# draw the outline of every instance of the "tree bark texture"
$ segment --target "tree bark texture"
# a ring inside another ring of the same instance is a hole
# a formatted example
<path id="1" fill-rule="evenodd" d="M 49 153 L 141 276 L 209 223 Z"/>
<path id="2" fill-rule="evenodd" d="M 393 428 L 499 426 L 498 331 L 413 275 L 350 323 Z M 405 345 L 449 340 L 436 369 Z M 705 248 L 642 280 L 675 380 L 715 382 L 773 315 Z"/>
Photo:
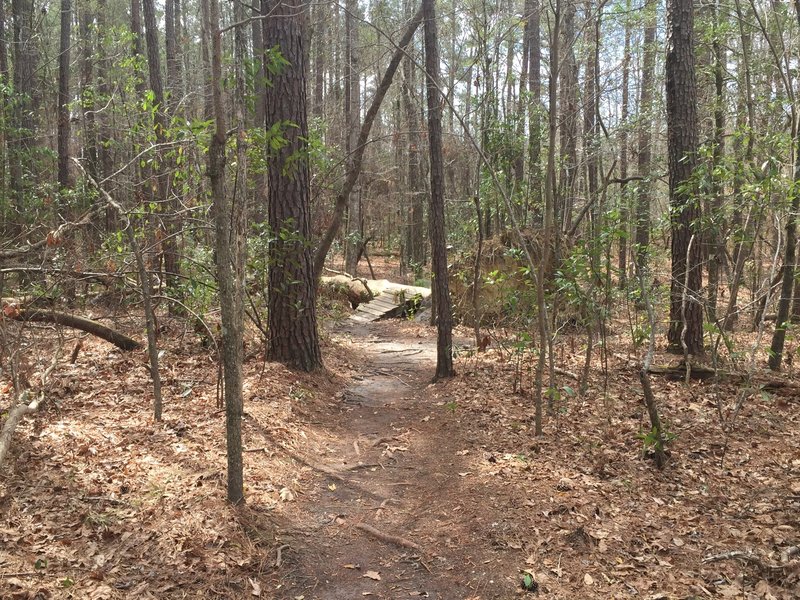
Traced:
<path id="1" fill-rule="evenodd" d="M 214 210 L 216 240 L 215 249 L 222 327 L 221 344 L 226 422 L 227 498 L 230 503 L 238 504 L 244 501 L 241 425 L 243 409 L 243 385 L 244 277 L 246 222 L 246 158 L 244 154 L 244 54 L 246 50 L 241 27 L 235 29 L 235 68 L 236 72 L 235 105 L 237 133 L 237 174 L 233 193 L 229 194 L 226 183 L 226 114 L 222 99 L 221 37 L 218 0 L 205 0 L 208 4 L 204 12 L 208 17 L 207 29 L 211 35 L 211 81 L 215 128 L 208 154 L 208 167 Z M 237 21 L 242 20 L 244 7 L 238 2 L 235 9 Z"/>
<path id="2" fill-rule="evenodd" d="M 81 105 L 84 117 L 83 130 L 84 142 L 83 146 L 86 171 L 96 180 L 100 179 L 98 175 L 98 145 L 96 119 L 96 106 L 94 90 L 94 58 L 96 50 L 92 33 L 92 15 L 87 7 L 83 7 L 80 16 L 80 32 L 83 49 L 81 59 Z"/>
<path id="3" fill-rule="evenodd" d="M 554 208 L 555 223 L 559 231 L 570 229 L 578 171 L 578 158 L 577 147 L 579 110 L 578 85 L 579 70 L 574 48 L 576 27 L 575 22 L 576 15 L 575 0 L 566 0 L 563 5 L 562 39 L 563 61 L 557 66 L 561 73 L 560 99 L 559 106 L 561 123 L 559 127 L 560 141 L 560 150 L 562 157 L 559 190 Z M 555 261 L 559 262 L 560 235 L 553 240 L 556 245 Z"/>
<path id="4" fill-rule="evenodd" d="M 530 203 L 541 216 L 542 194 L 541 145 L 542 114 L 541 91 L 541 7 L 540 0 L 528 0 L 530 4 L 530 11 L 527 17 L 527 35 L 529 39 L 529 47 L 530 57 L 528 65 L 528 87 L 529 95 L 528 102 L 530 137 L 528 150 L 530 198 Z"/>
<path id="5" fill-rule="evenodd" d="M 5 311 L 5 316 L 18 321 L 48 323 L 56 324 L 84 331 L 111 343 L 124 351 L 130 351 L 142 347 L 139 342 L 127 336 L 109 328 L 99 322 L 58 311 L 20 308 L 22 309 L 10 309 Z"/>
<path id="6" fill-rule="evenodd" d="M 346 43 L 346 57 L 345 68 L 346 78 L 344 99 L 346 166 L 347 170 L 352 170 L 352 163 L 357 144 L 360 125 L 361 94 L 359 64 L 358 5 L 357 0 L 347 0 L 345 19 Z M 361 222 L 361 193 L 357 183 L 348 195 L 347 210 L 347 226 L 345 246 L 345 271 L 353 277 L 357 276 L 357 266 L 361 244 L 362 229 Z"/>
<path id="7" fill-rule="evenodd" d="M 619 241 L 618 256 L 619 288 L 624 289 L 627 285 L 629 226 L 630 203 L 629 203 L 627 183 L 629 163 L 629 115 L 631 48 L 632 24 L 626 20 L 624 38 L 622 68 L 622 89 L 619 145 L 620 177 L 623 181 L 620 187 L 620 221 L 622 229 Z M 630 0 L 628 0 L 627 7 L 630 8 Z"/>
<path id="8" fill-rule="evenodd" d="M 426 261 L 424 222 L 424 190 L 421 142 L 418 132 L 420 127 L 416 104 L 411 91 L 415 89 L 414 64 L 410 59 L 406 59 L 403 64 L 404 77 L 402 85 L 402 102 L 404 106 L 405 120 L 409 133 L 408 140 L 407 167 L 407 187 L 410 198 L 407 217 L 408 247 L 410 262 L 416 278 L 420 277 Z"/>
<path id="9" fill-rule="evenodd" d="M 635 241 L 636 247 L 634 261 L 638 273 L 643 273 L 646 268 L 650 241 L 650 218 L 652 193 L 649 179 L 651 174 L 652 152 L 651 143 L 653 122 L 652 113 L 653 96 L 652 92 L 655 66 L 656 52 L 657 0 L 646 0 L 644 8 L 645 20 L 644 43 L 639 96 L 637 173 L 641 178 L 637 190 L 635 216 Z"/>
<path id="10" fill-rule="evenodd" d="M 724 177 L 717 174 L 718 168 L 724 167 L 725 151 L 726 117 L 725 72 L 727 61 L 727 52 L 722 45 L 728 41 L 723 36 L 719 0 L 712 10 L 714 10 L 713 39 L 712 43 L 714 86 L 713 119 L 713 146 L 711 172 L 712 186 L 710 204 L 709 227 L 707 231 L 708 277 L 708 314 L 711 322 L 716 323 L 721 268 L 725 255 L 724 241 L 721 237 L 726 229 L 724 222 L 723 210 L 725 191 Z"/>
<path id="11" fill-rule="evenodd" d="M 69 174 L 70 113 L 69 109 L 70 93 L 70 43 L 72 15 L 71 0 L 61 0 L 60 29 L 59 74 L 58 103 L 58 128 L 57 137 L 58 169 L 58 183 L 61 188 L 66 188 L 70 186 Z"/>
<path id="12" fill-rule="evenodd" d="M 768 365 L 771 370 L 779 370 L 782 364 L 787 325 L 796 269 L 797 215 L 800 210 L 800 129 L 796 132 L 795 149 L 794 184 L 791 190 L 791 207 L 789 213 L 786 217 L 785 236 L 785 251 L 782 272 L 781 294 L 779 298 L 775 329 L 771 343 L 768 361 Z M 797 20 L 800 25 L 800 0 L 795 0 L 794 4 Z"/>
<path id="13" fill-rule="evenodd" d="M 430 152 L 430 231 L 434 294 L 437 308 L 437 356 L 436 379 L 452 377 L 454 373 L 452 354 L 452 314 L 451 301 L 449 293 L 444 212 L 444 170 L 442 150 L 441 109 L 442 102 L 439 87 L 439 55 L 434 0 L 422 0 L 424 31 L 429 146 Z"/>
<path id="14" fill-rule="evenodd" d="M 298 14 L 296 6 L 283 0 L 272 0 L 268 5 L 273 18 L 267 19 L 265 42 L 267 48 L 277 47 L 289 64 L 274 75 L 266 95 L 266 118 L 268 131 L 277 125 L 286 143 L 268 157 L 269 199 L 269 223 L 273 238 L 270 248 L 269 291 L 269 358 L 304 371 L 312 371 L 322 367 L 317 326 L 315 298 L 316 282 L 312 259 L 309 197 L 310 193 L 309 168 L 306 154 L 307 146 L 306 67 L 303 46 L 302 15 Z"/>
<path id="15" fill-rule="evenodd" d="M 182 96 L 181 41 L 180 14 L 180 0 L 165 0 L 165 47 L 166 69 L 166 90 L 169 96 L 167 102 L 171 115 L 175 110 Z"/>
<path id="16" fill-rule="evenodd" d="M 692 178 L 697 161 L 698 138 L 697 93 L 694 61 L 693 0 L 668 0 L 667 11 L 666 98 L 667 106 L 669 181 L 672 233 L 671 251 L 672 259 L 672 273 L 670 297 L 670 323 L 668 341 L 673 351 L 684 351 L 696 356 L 703 354 L 703 315 L 701 298 L 702 276 L 700 228 L 701 207 L 696 197 Z M 689 252 L 692 235 L 697 237 Z"/>
<path id="17" fill-rule="evenodd" d="M 25 207 L 25 195 L 30 186 L 30 181 L 34 180 L 33 173 L 26 173 L 34 163 L 31 154 L 36 145 L 37 121 L 40 100 L 37 76 L 39 50 L 34 28 L 38 12 L 32 0 L 12 0 L 13 37 L 14 49 L 13 89 L 16 97 L 13 105 L 12 128 L 8 143 L 9 149 L 9 168 L 11 191 L 17 213 L 23 215 Z"/>
<path id="18" fill-rule="evenodd" d="M 154 0 L 142 0 L 150 86 L 153 95 L 154 109 L 153 115 L 156 141 L 159 145 L 165 144 L 167 140 L 166 133 L 168 122 L 161 63 L 158 31 L 155 11 Z M 168 289 L 175 289 L 179 272 L 179 260 L 176 236 L 177 230 L 174 214 L 166 214 L 162 220 L 164 224 L 164 232 L 162 244 L 163 258 L 163 269 Z M 165 161 L 166 157 L 159 150 L 155 174 L 158 191 L 158 199 L 166 213 L 173 212 L 175 207 L 169 198 L 170 193 L 169 176 Z"/>

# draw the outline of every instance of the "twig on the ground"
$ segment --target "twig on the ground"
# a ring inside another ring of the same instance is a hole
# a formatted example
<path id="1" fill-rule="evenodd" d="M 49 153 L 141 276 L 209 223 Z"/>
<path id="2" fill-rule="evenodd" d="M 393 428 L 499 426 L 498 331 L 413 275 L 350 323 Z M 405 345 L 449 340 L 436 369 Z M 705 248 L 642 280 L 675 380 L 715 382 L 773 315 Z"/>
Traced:
<path id="1" fill-rule="evenodd" d="M 784 563 L 788 563 L 792 558 L 796 556 L 800 556 L 800 546 L 792 546 L 785 549 L 781 552 L 781 561 Z"/>
<path id="2" fill-rule="evenodd" d="M 408 355 L 418 354 L 424 351 L 421 349 L 400 349 L 396 350 L 385 350 L 381 351 L 381 354 L 394 353 L 405 353 Z"/>
<path id="3" fill-rule="evenodd" d="M 354 440 L 353 443 L 353 447 L 357 456 L 360 456 L 361 452 L 359 447 L 358 440 Z"/>
<path id="4" fill-rule="evenodd" d="M 332 478 L 340 482 L 348 482 L 345 478 L 334 470 L 324 465 L 317 464 L 304 457 L 301 456 L 293 452 L 287 451 L 290 456 L 299 462 Z"/>
<path id="5" fill-rule="evenodd" d="M 282 555 L 283 551 L 290 548 L 290 544 L 283 544 L 277 548 L 276 555 L 276 560 L 274 564 L 275 567 L 278 568 L 282 565 Z"/>
<path id="6" fill-rule="evenodd" d="M 573 373 L 561 368 L 555 367 L 554 370 L 555 373 L 564 376 L 568 377 L 576 381 L 579 379 L 579 376 Z"/>
<path id="7" fill-rule="evenodd" d="M 420 556 L 419 561 L 419 562 L 425 569 L 430 575 L 433 575 L 432 571 L 422 558 Z"/>
<path id="8" fill-rule="evenodd" d="M 395 441 L 399 441 L 397 437 L 382 437 L 375 441 L 372 445 L 373 448 L 377 447 L 384 444 L 388 444 L 390 442 Z"/>
<path id="9" fill-rule="evenodd" d="M 370 464 L 359 464 L 348 467 L 344 470 L 349 471 L 356 471 L 366 469 L 370 469 L 379 467 L 383 469 L 386 468 L 382 464 L 378 463 L 372 463 Z"/>
<path id="10" fill-rule="evenodd" d="M 730 560 L 736 560 L 757 566 L 761 571 L 779 571 L 784 569 L 788 565 L 777 564 L 771 563 L 766 561 L 761 557 L 751 551 L 733 550 L 710 556 L 705 557 L 702 562 L 707 564 L 708 563 Z"/>
<path id="11" fill-rule="evenodd" d="M 421 552 L 423 551 L 420 546 L 414 542 L 402 537 L 385 533 L 365 523 L 356 523 L 354 527 L 382 541 Z"/>
<path id="12" fill-rule="evenodd" d="M 401 383 L 407 387 L 412 387 L 411 385 L 396 375 L 393 374 L 382 370 L 376 370 L 375 373 L 386 376 L 390 376 L 396 379 Z"/>

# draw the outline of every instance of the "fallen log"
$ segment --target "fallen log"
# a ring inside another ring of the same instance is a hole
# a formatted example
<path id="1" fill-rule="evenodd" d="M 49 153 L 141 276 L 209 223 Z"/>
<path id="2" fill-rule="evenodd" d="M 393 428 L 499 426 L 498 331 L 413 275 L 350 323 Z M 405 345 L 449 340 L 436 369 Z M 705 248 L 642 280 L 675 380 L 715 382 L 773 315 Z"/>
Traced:
<path id="1" fill-rule="evenodd" d="M 686 374 L 686 366 L 682 360 L 680 364 L 663 366 L 659 365 L 653 365 L 648 369 L 648 373 L 663 376 L 668 379 L 681 380 L 685 378 Z M 690 365 L 690 378 L 703 380 L 711 378 L 719 374 L 712 368 L 701 365 Z"/>
<path id="2" fill-rule="evenodd" d="M 52 323 L 84 331 L 111 343 L 125 351 L 135 350 L 142 346 L 139 342 L 98 322 L 66 313 L 50 310 L 45 310 L 18 308 L 12 305 L 6 305 L 3 309 L 3 313 L 6 317 L 17 321 L 26 322 Z"/>

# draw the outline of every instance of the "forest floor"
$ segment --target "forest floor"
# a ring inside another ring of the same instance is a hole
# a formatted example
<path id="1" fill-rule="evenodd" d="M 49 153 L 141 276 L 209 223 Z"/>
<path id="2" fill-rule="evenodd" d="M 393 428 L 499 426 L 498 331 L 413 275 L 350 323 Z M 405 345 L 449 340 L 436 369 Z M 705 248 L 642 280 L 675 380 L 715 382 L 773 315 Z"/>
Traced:
<path id="1" fill-rule="evenodd" d="M 164 422 L 153 423 L 145 352 L 121 353 L 103 342 L 87 339 L 74 364 L 64 358 L 46 386 L 47 409 L 18 427 L 10 457 L 0 469 L 0 598 L 257 598 L 308 600 L 426 598 L 444 600 L 531 598 L 749 598 L 786 600 L 800 597 L 798 557 L 781 557 L 781 552 L 800 544 L 800 404 L 798 396 L 753 393 L 734 416 L 738 386 L 723 382 L 675 382 L 654 378 L 657 399 L 673 434 L 668 465 L 660 472 L 644 455 L 640 432 L 648 430 L 634 361 L 623 335 L 610 337 L 607 372 L 594 367 L 585 396 L 561 395 L 540 439 L 533 436 L 531 381 L 532 355 L 518 356 L 497 337 L 488 352 L 477 354 L 463 335 L 457 339 L 456 378 L 434 384 L 435 329 L 405 320 L 358 325 L 344 321 L 324 326 L 325 372 L 305 376 L 263 361 L 257 345 L 248 345 L 244 425 L 246 505 L 226 505 L 224 415 L 217 405 L 217 364 L 191 333 L 168 330 L 162 340 L 166 397 Z M 565 336 L 558 353 L 559 368 L 576 374 L 582 367 L 581 337 Z M 31 379 L 49 362 L 56 344 L 40 335 L 29 345 Z M 724 552 L 745 552 L 738 560 Z M 8 406 L 7 388 L 0 405 Z"/>

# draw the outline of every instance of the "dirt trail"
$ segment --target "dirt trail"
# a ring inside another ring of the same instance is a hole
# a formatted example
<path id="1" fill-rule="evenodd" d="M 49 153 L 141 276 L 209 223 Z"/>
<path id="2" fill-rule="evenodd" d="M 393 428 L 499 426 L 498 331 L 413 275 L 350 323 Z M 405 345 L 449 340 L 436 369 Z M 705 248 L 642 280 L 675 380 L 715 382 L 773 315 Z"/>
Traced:
<path id="1" fill-rule="evenodd" d="M 296 524 L 286 523 L 286 558 L 273 589 L 286 589 L 284 597 L 327 600 L 367 597 L 393 599 L 414 597 L 438 599 L 507 598 L 513 594 L 513 578 L 503 576 L 503 547 L 491 548 L 494 530 L 501 528 L 497 522 L 489 522 L 493 500 L 471 486 L 468 461 L 476 455 L 474 434 L 464 430 L 447 398 L 438 396 L 437 386 L 429 382 L 435 367 L 435 338 L 430 330 L 389 322 L 364 325 L 344 325 L 335 334 L 350 340 L 365 357 L 351 386 L 344 392 L 332 414 L 327 416 L 324 427 L 312 436 L 306 456 L 316 456 L 307 471 L 306 492 L 296 501 Z M 291 530 L 304 522 L 303 536 Z"/>

